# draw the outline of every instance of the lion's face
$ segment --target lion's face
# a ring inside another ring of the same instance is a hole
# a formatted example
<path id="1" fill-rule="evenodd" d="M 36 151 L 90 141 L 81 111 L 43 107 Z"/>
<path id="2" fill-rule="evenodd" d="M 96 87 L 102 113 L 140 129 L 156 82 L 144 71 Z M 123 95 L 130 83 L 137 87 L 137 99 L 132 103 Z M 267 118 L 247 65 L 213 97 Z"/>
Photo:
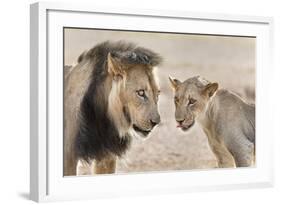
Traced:
<path id="1" fill-rule="evenodd" d="M 214 94 L 218 87 L 218 83 L 207 83 L 206 81 L 202 82 L 198 76 L 194 78 L 190 78 L 183 82 L 178 81 L 180 80 L 170 78 L 171 84 L 174 90 L 175 116 L 175 118 L 178 124 L 178 127 L 185 131 L 189 129 L 194 125 L 196 120 L 201 113 L 204 112 L 207 105 L 209 101 L 211 96 Z"/>
<path id="2" fill-rule="evenodd" d="M 129 116 L 131 123 L 131 127 L 138 135 L 142 137 L 146 137 L 150 133 L 154 126 L 160 123 L 160 116 L 158 110 L 157 102 L 158 102 L 159 89 L 156 83 L 152 72 L 152 68 L 145 68 L 140 65 L 129 68 L 127 72 L 125 85 L 124 89 L 121 93 L 123 103 L 125 111 Z"/>
<path id="3" fill-rule="evenodd" d="M 159 89 L 156 83 L 153 73 L 153 68 L 147 65 L 140 65 L 136 64 L 132 65 L 123 65 L 118 62 L 118 59 L 115 59 L 109 56 L 108 63 L 109 61 L 109 72 L 112 77 L 112 85 L 109 97 L 109 112 L 115 122 L 116 126 L 119 131 L 120 136 L 128 132 L 132 135 L 135 135 L 143 137 L 147 137 L 152 130 L 154 126 L 160 123 L 160 117 L 157 104 L 158 101 Z"/>

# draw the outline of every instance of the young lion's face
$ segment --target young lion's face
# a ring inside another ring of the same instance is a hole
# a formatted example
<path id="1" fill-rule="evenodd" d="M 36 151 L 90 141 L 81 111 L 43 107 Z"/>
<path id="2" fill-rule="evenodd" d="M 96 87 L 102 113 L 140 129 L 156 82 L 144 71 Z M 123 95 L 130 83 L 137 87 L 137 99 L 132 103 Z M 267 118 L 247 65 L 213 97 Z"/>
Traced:
<path id="1" fill-rule="evenodd" d="M 196 120 L 201 113 L 204 112 L 207 105 L 210 99 L 218 88 L 218 83 L 211 83 L 199 77 L 193 77 L 195 78 L 190 78 L 183 82 L 178 81 L 180 80 L 169 78 L 174 92 L 175 114 L 175 118 L 178 124 L 178 127 L 185 131 L 192 127 L 195 123 Z"/>

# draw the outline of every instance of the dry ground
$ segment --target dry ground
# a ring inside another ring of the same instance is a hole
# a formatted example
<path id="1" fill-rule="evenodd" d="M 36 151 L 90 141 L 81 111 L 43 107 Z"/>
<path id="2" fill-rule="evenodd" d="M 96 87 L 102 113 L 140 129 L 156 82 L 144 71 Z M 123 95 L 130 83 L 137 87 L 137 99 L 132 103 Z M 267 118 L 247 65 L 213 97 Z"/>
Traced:
<path id="1" fill-rule="evenodd" d="M 107 40 L 124 40 L 134 42 L 141 46 L 149 48 L 161 54 L 164 58 L 164 62 L 158 69 L 158 73 L 161 89 L 161 95 L 159 101 L 159 109 L 162 121 L 160 125 L 154 129 L 149 139 L 143 141 L 139 139 L 134 139 L 131 148 L 123 158 L 118 161 L 117 172 L 121 173 L 128 172 L 158 171 L 212 168 L 216 166 L 216 161 L 208 145 L 206 137 L 198 125 L 194 127 L 188 132 L 183 132 L 176 128 L 174 117 L 173 95 L 168 83 L 168 75 L 176 77 L 182 80 L 196 75 L 200 75 L 211 81 L 216 81 L 223 87 L 232 90 L 250 102 L 254 102 L 255 98 L 255 38 L 225 37 L 198 35 L 152 34 L 145 33 L 125 32 L 117 32 L 69 29 L 65 33 L 65 65 L 70 65 L 75 62 L 80 53 L 100 42 Z"/>

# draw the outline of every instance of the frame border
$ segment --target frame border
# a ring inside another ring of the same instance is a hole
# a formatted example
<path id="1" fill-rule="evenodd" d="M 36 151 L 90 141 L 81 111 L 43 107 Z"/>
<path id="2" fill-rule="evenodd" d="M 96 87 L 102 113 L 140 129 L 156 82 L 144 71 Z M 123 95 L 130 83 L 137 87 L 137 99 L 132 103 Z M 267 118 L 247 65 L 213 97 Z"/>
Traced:
<path id="1" fill-rule="evenodd" d="M 80 12 L 114 14 L 129 16 L 139 16 L 158 17 L 182 19 L 208 20 L 228 22 L 237 22 L 257 24 L 268 24 L 270 37 L 269 41 L 270 53 L 270 59 L 269 64 L 273 66 L 272 51 L 273 53 L 273 18 L 269 17 L 238 15 L 223 14 L 181 11 L 176 11 L 141 9 L 97 7 L 93 4 L 80 4 L 70 3 L 39 2 L 30 5 L 30 199 L 37 202 L 42 201 L 48 201 L 48 145 L 48 109 L 47 105 L 48 99 L 48 93 L 47 48 L 48 37 L 47 34 L 47 14 L 50 10 L 70 12 Z M 257 184 L 250 184 L 250 187 L 266 187 L 273 186 L 273 162 L 271 162 L 272 171 L 271 176 L 271 181 Z M 245 188 L 237 185 L 232 188 Z M 208 186 L 201 191 L 209 190 Z M 199 191 L 202 189 L 196 189 L 193 191 Z"/>

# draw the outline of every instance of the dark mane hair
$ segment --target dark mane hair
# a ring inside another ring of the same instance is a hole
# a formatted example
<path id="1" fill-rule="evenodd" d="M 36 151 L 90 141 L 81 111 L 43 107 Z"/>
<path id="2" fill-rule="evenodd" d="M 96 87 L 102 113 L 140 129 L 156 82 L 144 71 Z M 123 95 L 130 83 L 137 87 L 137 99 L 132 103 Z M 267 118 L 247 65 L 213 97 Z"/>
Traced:
<path id="1" fill-rule="evenodd" d="M 85 59 L 92 59 L 92 60 L 98 57 L 100 62 L 106 62 L 107 54 L 110 52 L 112 56 L 118 58 L 122 63 L 127 64 L 141 64 L 153 66 L 159 65 L 162 61 L 162 58 L 156 53 L 152 51 L 142 47 L 137 47 L 136 44 L 122 41 L 115 42 L 115 43 L 108 41 L 101 43 L 91 49 L 87 52 L 83 52 L 78 58 L 78 63 Z"/>
<path id="2" fill-rule="evenodd" d="M 122 156 L 128 148 L 131 140 L 129 135 L 123 136 L 119 136 L 119 132 L 110 118 L 109 118 L 107 110 L 108 102 L 108 95 L 103 90 L 104 82 L 108 74 L 107 67 L 107 57 L 110 52 L 113 57 L 119 58 L 122 63 L 131 64 L 142 64 L 152 66 L 158 65 L 161 61 L 161 57 L 157 54 L 147 49 L 135 46 L 135 44 L 122 42 L 121 41 L 114 43 L 106 41 L 81 54 L 78 59 L 78 63 L 88 59 L 91 63 L 92 71 L 90 83 L 80 105 L 79 118 L 79 125 L 75 141 L 75 153 L 77 158 L 82 159 L 89 162 L 90 159 L 100 160 L 108 155 L 113 155 Z"/>

